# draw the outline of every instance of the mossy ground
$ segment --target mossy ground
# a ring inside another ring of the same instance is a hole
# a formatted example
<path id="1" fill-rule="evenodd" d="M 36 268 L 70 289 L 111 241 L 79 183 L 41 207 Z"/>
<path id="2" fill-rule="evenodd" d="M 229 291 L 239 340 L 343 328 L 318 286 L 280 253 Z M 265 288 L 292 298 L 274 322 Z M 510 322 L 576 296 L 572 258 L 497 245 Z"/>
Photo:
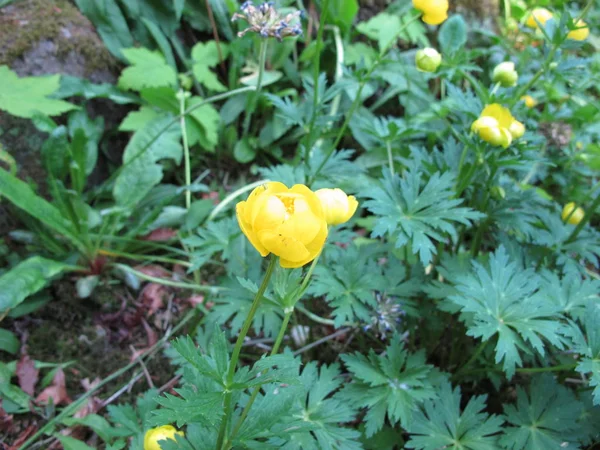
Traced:
<path id="1" fill-rule="evenodd" d="M 58 56 L 66 55 L 73 51 L 83 56 L 86 62 L 86 70 L 90 72 L 97 70 L 103 70 L 114 64 L 114 60 L 99 38 L 95 33 L 91 24 L 78 10 L 72 3 L 66 0 L 22 0 L 4 7 L 0 16 L 0 65 L 6 64 L 10 66 L 11 62 L 23 55 L 40 41 L 49 40 L 55 43 L 58 48 Z"/>

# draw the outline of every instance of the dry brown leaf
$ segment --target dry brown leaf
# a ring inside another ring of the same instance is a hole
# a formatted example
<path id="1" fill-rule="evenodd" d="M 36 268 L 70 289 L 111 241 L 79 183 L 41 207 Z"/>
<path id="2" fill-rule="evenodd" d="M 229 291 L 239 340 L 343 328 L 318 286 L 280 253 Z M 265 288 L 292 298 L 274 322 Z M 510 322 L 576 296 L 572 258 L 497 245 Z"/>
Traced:
<path id="1" fill-rule="evenodd" d="M 86 405 L 79 409 L 73 416 L 77 418 L 82 418 L 90 414 L 93 414 L 97 412 L 102 408 L 103 402 L 101 399 L 96 396 L 91 396 L 87 401 Z M 88 392 L 96 387 L 102 380 L 98 377 L 91 382 L 88 378 L 81 380 L 81 384 L 87 393 Z"/>
<path id="2" fill-rule="evenodd" d="M 171 274 L 164 267 L 157 265 L 146 265 L 144 266 L 138 266 L 134 267 L 135 270 L 144 274 L 151 277 L 160 278 L 171 278 Z"/>
<path id="3" fill-rule="evenodd" d="M 19 381 L 19 385 L 22 390 L 31 396 L 33 396 L 35 391 L 35 387 L 38 380 L 39 370 L 35 368 L 35 362 L 27 354 L 23 354 L 19 361 L 17 362 L 16 373 Z"/>
<path id="4" fill-rule="evenodd" d="M 146 320 L 142 319 L 142 323 L 145 331 L 147 335 L 148 347 L 152 347 L 157 342 L 158 338 L 156 333 L 150 326 L 147 322 Z"/>
<path id="5" fill-rule="evenodd" d="M 8 450 L 19 450 L 22 444 L 31 436 L 37 431 L 37 426 L 33 424 L 31 424 L 24 430 L 14 442 L 11 446 L 7 446 Z"/>
<path id="6" fill-rule="evenodd" d="M 143 240 L 150 241 L 157 241 L 159 242 L 164 241 L 168 241 L 174 238 L 177 234 L 177 230 L 172 229 L 168 228 L 159 228 L 146 235 L 140 238 Z"/>
<path id="7" fill-rule="evenodd" d="M 48 404 L 51 397 L 54 405 L 69 404 L 73 401 L 69 397 L 66 388 L 64 371 L 59 367 L 54 377 L 52 384 L 43 390 L 36 398 L 36 403 L 43 404 Z"/>
<path id="8" fill-rule="evenodd" d="M 148 316 L 151 316 L 159 310 L 163 308 L 164 304 L 163 298 L 167 291 L 165 287 L 159 284 L 154 283 L 150 283 L 143 288 L 141 295 L 141 300 L 143 304 L 147 306 L 148 310 Z"/>

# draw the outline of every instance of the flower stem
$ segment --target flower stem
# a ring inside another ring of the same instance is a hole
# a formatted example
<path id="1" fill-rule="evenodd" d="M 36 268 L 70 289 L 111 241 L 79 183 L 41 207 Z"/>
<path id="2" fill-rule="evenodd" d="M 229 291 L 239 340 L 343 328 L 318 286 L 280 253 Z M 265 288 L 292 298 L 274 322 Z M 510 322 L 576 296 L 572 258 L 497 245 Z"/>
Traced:
<path id="1" fill-rule="evenodd" d="M 191 192 L 190 188 L 191 182 L 191 169 L 190 156 L 186 126 L 185 115 L 185 91 L 180 90 L 177 96 L 179 100 L 180 108 L 180 125 L 181 129 L 184 153 L 184 160 L 185 182 L 186 186 L 185 195 L 185 199 L 186 209 L 189 210 L 191 206 Z"/>
<path id="2" fill-rule="evenodd" d="M 389 167 L 392 177 L 395 175 L 393 157 L 391 145 L 391 142 L 388 140 L 386 140 L 386 144 L 388 160 Z"/>
<path id="3" fill-rule="evenodd" d="M 262 39 L 261 42 L 259 58 L 259 68 L 256 89 L 250 101 L 249 111 L 245 117 L 243 125 L 243 134 L 244 138 L 247 135 L 253 114 L 256 108 L 257 102 L 260 97 L 260 93 L 262 88 L 262 84 L 263 76 L 265 70 L 267 50 L 268 46 L 268 39 Z"/>
<path id="4" fill-rule="evenodd" d="M 489 341 L 485 340 L 479 344 L 479 345 L 468 361 L 452 376 L 452 378 L 456 378 L 457 376 L 461 374 L 479 357 L 486 347 Z"/>
<path id="5" fill-rule="evenodd" d="M 243 342 L 250 328 L 253 319 L 259 307 L 266 289 L 275 267 L 276 257 L 271 255 L 268 267 L 262 282 L 254 298 L 252 305 L 238 336 L 235 344 L 228 371 L 226 381 L 226 392 L 224 401 L 225 405 L 225 414 L 222 420 L 219 432 L 217 444 L 217 450 L 222 448 L 227 428 L 227 424 L 232 412 L 232 393 L 229 389 L 233 381 Z"/>

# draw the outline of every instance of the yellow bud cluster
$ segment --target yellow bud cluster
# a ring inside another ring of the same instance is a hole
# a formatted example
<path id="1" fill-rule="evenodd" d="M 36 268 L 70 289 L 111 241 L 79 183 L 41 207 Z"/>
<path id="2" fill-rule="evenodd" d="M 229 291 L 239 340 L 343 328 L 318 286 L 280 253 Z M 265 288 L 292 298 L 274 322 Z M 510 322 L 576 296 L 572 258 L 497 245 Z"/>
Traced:
<path id="1" fill-rule="evenodd" d="M 481 139 L 489 143 L 494 146 L 501 146 L 505 149 L 511 144 L 513 140 L 521 137 L 525 132 L 525 126 L 514 118 L 508 109 L 498 104 L 492 104 L 486 106 L 477 120 L 472 123 L 471 131 L 477 133 Z"/>

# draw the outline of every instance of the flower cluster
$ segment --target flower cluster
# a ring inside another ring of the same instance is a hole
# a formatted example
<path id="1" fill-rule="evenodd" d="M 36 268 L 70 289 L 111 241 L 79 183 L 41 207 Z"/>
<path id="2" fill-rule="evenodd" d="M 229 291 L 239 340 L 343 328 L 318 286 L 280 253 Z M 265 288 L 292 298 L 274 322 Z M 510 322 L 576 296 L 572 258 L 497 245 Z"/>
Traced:
<path id="1" fill-rule="evenodd" d="M 292 36 L 297 36 L 302 34 L 302 30 L 299 23 L 293 24 L 294 21 L 299 18 L 302 12 L 298 11 L 282 16 L 275 8 L 273 2 L 265 2 L 255 7 L 252 1 L 246 1 L 241 5 L 240 9 L 242 13 L 235 13 L 232 18 L 232 22 L 238 19 L 244 19 L 250 26 L 237 34 L 240 38 L 249 32 L 255 32 L 264 38 L 273 37 L 280 41 L 285 37 Z"/>
<path id="2" fill-rule="evenodd" d="M 529 15 L 525 23 L 529 27 L 533 29 L 538 29 L 540 25 L 545 26 L 546 22 L 553 18 L 553 13 L 545 8 L 534 8 Z M 567 36 L 569 39 L 581 41 L 586 40 L 590 33 L 589 28 L 584 20 L 580 19 L 572 22 L 573 29 L 569 32 Z"/>
<path id="3" fill-rule="evenodd" d="M 513 140 L 521 137 L 525 131 L 524 125 L 513 117 L 510 111 L 506 108 L 498 104 L 492 104 L 486 106 L 477 120 L 472 123 L 471 131 L 477 133 L 481 139 L 495 146 L 501 146 L 506 149 Z"/>
<path id="4" fill-rule="evenodd" d="M 432 25 L 438 25 L 445 21 L 448 17 L 447 12 L 449 8 L 449 4 L 448 0 L 413 0 L 413 4 L 415 8 L 423 13 L 422 20 L 426 23 Z"/>
<path id="5" fill-rule="evenodd" d="M 144 437 L 144 450 L 161 450 L 161 445 L 160 447 L 159 441 L 170 440 L 176 440 L 176 435 L 183 437 L 186 435 L 181 431 L 177 431 L 176 428 L 171 425 L 158 426 L 160 427 L 153 428 L 147 431 Z"/>
<path id="6" fill-rule="evenodd" d="M 291 189 L 279 182 L 270 182 L 254 189 L 246 201 L 239 202 L 236 206 L 236 214 L 241 230 L 260 254 L 264 257 L 272 253 L 280 258 L 280 265 L 285 268 L 295 268 L 303 266 L 317 257 L 324 246 L 328 233 L 327 225 L 336 225 L 348 221 L 356 210 L 358 203 L 353 196 L 348 196 L 339 189 L 321 189 L 315 193 L 304 185 L 294 185 Z"/>

